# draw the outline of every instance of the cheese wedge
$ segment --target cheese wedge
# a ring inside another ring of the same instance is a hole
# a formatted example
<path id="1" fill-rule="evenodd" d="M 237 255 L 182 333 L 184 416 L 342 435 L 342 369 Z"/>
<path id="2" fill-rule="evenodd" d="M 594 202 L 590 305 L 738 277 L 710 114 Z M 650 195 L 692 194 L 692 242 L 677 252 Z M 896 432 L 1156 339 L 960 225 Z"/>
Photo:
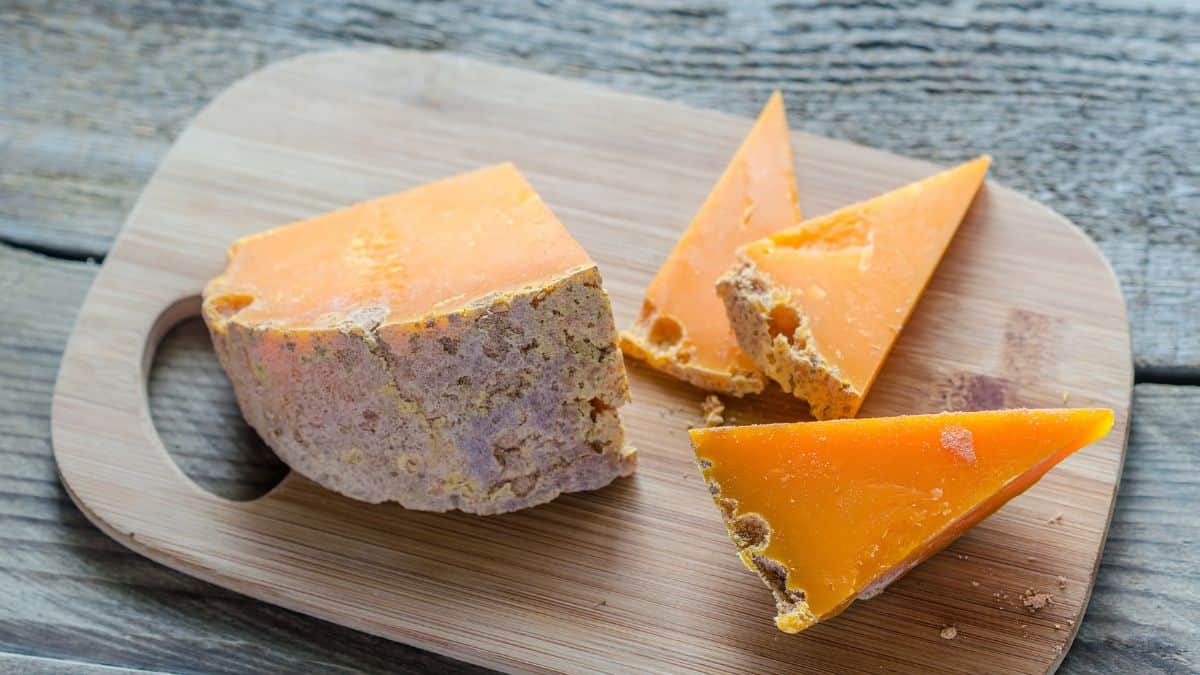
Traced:
<path id="1" fill-rule="evenodd" d="M 983 157 L 872 200 L 850 206 L 751 243 L 738 250 L 738 262 L 716 284 L 739 344 L 755 364 L 785 390 L 808 402 L 816 419 L 854 416 L 982 183 L 991 158 Z"/>
<path id="2" fill-rule="evenodd" d="M 699 466 L 744 563 L 763 578 L 776 599 L 778 628 L 792 634 L 839 613 L 856 598 L 868 599 L 1035 483 L 1049 469 L 1080 448 L 1103 437 L 1113 425 L 1113 412 L 1101 409 L 1011 410 L 702 429 L 690 431 Z"/>
<path id="3" fill-rule="evenodd" d="M 624 353 L 696 386 L 738 396 L 763 390 L 765 378 L 739 347 L 727 321 L 722 303 L 712 286 L 734 261 L 735 250 L 741 245 L 800 222 L 793 160 L 784 106 L 779 92 L 775 92 L 696 216 L 647 289 L 641 312 L 634 325 L 620 336 Z"/>
<path id="4" fill-rule="evenodd" d="M 204 290 L 203 315 L 246 419 L 291 468 L 330 489 L 367 502 L 396 501 L 409 508 L 438 511 L 454 509 L 483 514 L 502 513 L 548 501 L 560 493 L 597 488 L 634 469 L 634 454 L 626 448 L 617 409 L 630 398 L 609 301 L 595 265 L 511 164 L 505 164 L 462 175 L 241 239 L 230 248 L 227 269 Z"/>

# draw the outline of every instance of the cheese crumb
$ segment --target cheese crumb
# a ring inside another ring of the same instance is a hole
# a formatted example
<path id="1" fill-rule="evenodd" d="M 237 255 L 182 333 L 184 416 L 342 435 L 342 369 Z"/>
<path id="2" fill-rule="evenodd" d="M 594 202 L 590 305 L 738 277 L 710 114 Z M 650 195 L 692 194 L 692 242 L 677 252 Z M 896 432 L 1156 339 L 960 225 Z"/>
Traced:
<path id="1" fill-rule="evenodd" d="M 948 625 L 940 630 L 940 638 L 947 640 L 954 640 L 957 636 L 957 632 L 956 627 L 952 625 Z"/>
<path id="2" fill-rule="evenodd" d="M 971 463 L 976 462 L 973 440 L 973 435 L 970 430 L 957 426 L 951 426 L 941 430 L 940 441 L 943 448 L 951 451 L 961 458 Z"/>
<path id="3" fill-rule="evenodd" d="M 364 452 L 360 448 L 352 447 L 341 454 L 340 458 L 343 463 L 354 465 L 361 463 L 364 459 Z"/>
<path id="4" fill-rule="evenodd" d="M 1053 598 L 1050 594 L 1043 592 L 1035 592 L 1030 588 L 1021 598 L 1024 607 L 1032 614 L 1053 603 Z"/>
<path id="5" fill-rule="evenodd" d="M 1058 587 L 1061 589 L 1065 589 L 1066 587 L 1067 580 L 1064 576 L 1060 575 L 1057 578 Z"/>
<path id="6" fill-rule="evenodd" d="M 723 415 L 726 408 L 718 396 L 714 394 L 709 394 L 701 404 L 702 413 L 704 417 L 705 426 L 710 427 L 719 426 L 725 422 Z"/>
<path id="7" fill-rule="evenodd" d="M 1052 517 L 1046 521 L 1046 523 L 1052 525 L 1061 523 L 1064 515 L 1063 512 L 1059 511 Z"/>
<path id="8" fill-rule="evenodd" d="M 1064 405 L 1068 403 L 1070 397 L 1069 392 L 1064 390 L 1062 393 L 1062 402 Z"/>

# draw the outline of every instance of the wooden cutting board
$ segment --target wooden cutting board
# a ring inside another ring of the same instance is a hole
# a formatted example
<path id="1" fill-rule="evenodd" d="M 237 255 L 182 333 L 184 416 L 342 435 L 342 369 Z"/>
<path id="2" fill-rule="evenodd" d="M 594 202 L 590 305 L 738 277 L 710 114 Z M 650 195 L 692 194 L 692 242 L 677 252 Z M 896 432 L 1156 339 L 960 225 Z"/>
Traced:
<path id="1" fill-rule="evenodd" d="M 226 247 L 239 236 L 490 163 L 513 159 L 600 266 L 620 325 L 630 323 L 648 282 L 750 126 L 750 120 L 443 55 L 374 50 L 310 55 L 273 65 L 234 85 L 202 112 L 176 143 L 138 201 L 87 297 L 63 360 L 52 413 L 54 451 L 63 482 L 85 515 L 119 542 L 165 565 L 272 603 L 455 657 L 508 670 L 631 671 L 1048 671 L 1058 664 L 1077 630 L 1091 589 L 1121 472 L 1131 392 L 1129 327 L 1116 279 L 1095 246 L 1071 224 L 1045 207 L 992 182 L 981 192 L 861 412 L 865 416 L 1018 406 L 1105 406 L 1117 410 L 1113 433 L 1055 468 L 1042 482 L 874 600 L 857 603 L 840 617 L 796 636 L 775 631 L 770 592 L 740 563 L 695 469 L 685 430 L 698 422 L 703 393 L 629 361 L 634 402 L 621 411 L 642 462 L 637 476 L 592 493 L 565 496 L 546 506 L 498 517 L 424 513 L 351 502 L 294 475 L 256 502 L 227 502 L 192 484 L 165 453 L 147 409 L 146 378 L 156 345 L 170 326 L 198 312 L 198 291 L 223 267 Z M 814 216 L 923 177 L 937 167 L 851 144 L 795 133 L 800 202 Z M 729 404 L 734 423 L 805 419 L 804 405 L 778 392 Z M 1054 604 L 1031 615 L 1019 597 L 1028 590 L 1050 592 Z M 958 153 L 964 159 L 991 149 L 982 140 Z M 938 637 L 947 624 L 958 628 L 954 641 Z"/>

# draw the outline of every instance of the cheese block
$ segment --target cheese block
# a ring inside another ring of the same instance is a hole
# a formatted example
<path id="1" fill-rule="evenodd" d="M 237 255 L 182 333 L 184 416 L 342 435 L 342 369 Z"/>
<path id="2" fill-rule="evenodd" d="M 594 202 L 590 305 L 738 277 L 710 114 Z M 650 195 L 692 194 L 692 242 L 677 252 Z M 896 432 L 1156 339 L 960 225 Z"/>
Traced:
<path id="1" fill-rule="evenodd" d="M 856 204 L 747 244 L 737 252 L 738 261 L 716 284 L 740 346 L 755 364 L 785 390 L 808 402 L 816 419 L 854 416 L 982 183 L 991 159 L 983 157 L 871 200 Z"/>
<path id="2" fill-rule="evenodd" d="M 596 266 L 512 165 L 504 164 L 462 175 L 241 239 L 230 248 L 227 267 L 204 291 L 203 315 L 245 418 L 291 468 L 324 486 L 365 502 L 395 501 L 414 509 L 495 514 L 543 503 L 563 492 L 596 489 L 634 470 L 635 456 L 625 445 L 617 409 L 630 398 L 609 301 Z"/>
<path id="3" fill-rule="evenodd" d="M 739 396 L 762 391 L 766 380 L 736 342 L 714 287 L 716 280 L 734 261 L 735 250 L 741 245 L 800 222 L 794 167 L 784 106 L 780 92 L 775 92 L 696 216 L 646 290 L 644 303 L 635 324 L 621 334 L 621 346 L 625 353 L 698 387 Z"/>
<path id="4" fill-rule="evenodd" d="M 1046 472 L 1076 450 L 1103 437 L 1113 425 L 1113 412 L 1101 409 L 1011 410 L 702 429 L 690 431 L 699 466 L 743 562 L 762 577 L 776 598 L 778 628 L 792 634 L 839 613 L 852 601 L 871 597 L 1035 483 Z"/>

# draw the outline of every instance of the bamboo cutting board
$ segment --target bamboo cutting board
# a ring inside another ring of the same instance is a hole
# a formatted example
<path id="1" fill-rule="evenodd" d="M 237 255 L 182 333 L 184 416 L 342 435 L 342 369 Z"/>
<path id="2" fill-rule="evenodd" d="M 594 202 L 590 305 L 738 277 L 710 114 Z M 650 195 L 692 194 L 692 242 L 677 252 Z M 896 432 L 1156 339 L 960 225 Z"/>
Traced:
<path id="1" fill-rule="evenodd" d="M 1097 249 L 1063 217 L 992 182 L 981 192 L 861 412 L 862 416 L 1005 407 L 1104 406 L 1117 410 L 1113 433 L 1055 468 L 1043 481 L 874 600 L 856 603 L 843 616 L 794 637 L 775 631 L 770 593 L 739 561 L 693 464 L 685 428 L 699 422 L 703 393 L 629 361 L 634 402 L 621 411 L 642 462 L 638 474 L 595 492 L 565 496 L 549 505 L 499 517 L 423 513 L 351 502 L 292 474 L 270 494 L 251 502 L 227 502 L 190 482 L 167 455 L 149 417 L 145 382 L 156 344 L 169 327 L 198 312 L 198 291 L 223 267 L 225 248 L 239 236 L 492 163 L 512 159 L 600 265 L 620 326 L 631 322 L 646 285 L 750 126 L 749 120 L 442 55 L 379 50 L 315 54 L 273 65 L 236 84 L 203 111 L 177 142 L 141 196 L 87 297 L 63 361 L 52 413 L 54 451 L 63 483 L 93 523 L 128 547 L 171 567 L 266 601 L 472 662 L 508 670 L 633 671 L 901 671 L 1042 672 L 1055 668 L 1072 640 L 1090 593 L 1122 467 L 1131 391 L 1130 335 L 1118 283 Z M 795 133 L 800 200 L 805 214 L 816 215 L 926 176 L 936 167 L 856 145 Z M 729 404 L 735 423 L 803 419 L 804 405 L 777 392 Z M 1031 615 L 1019 599 L 1028 590 L 1050 592 L 1054 604 Z M 1001 148 L 962 147 L 961 158 Z M 957 627 L 957 640 L 938 637 L 947 624 Z"/>

